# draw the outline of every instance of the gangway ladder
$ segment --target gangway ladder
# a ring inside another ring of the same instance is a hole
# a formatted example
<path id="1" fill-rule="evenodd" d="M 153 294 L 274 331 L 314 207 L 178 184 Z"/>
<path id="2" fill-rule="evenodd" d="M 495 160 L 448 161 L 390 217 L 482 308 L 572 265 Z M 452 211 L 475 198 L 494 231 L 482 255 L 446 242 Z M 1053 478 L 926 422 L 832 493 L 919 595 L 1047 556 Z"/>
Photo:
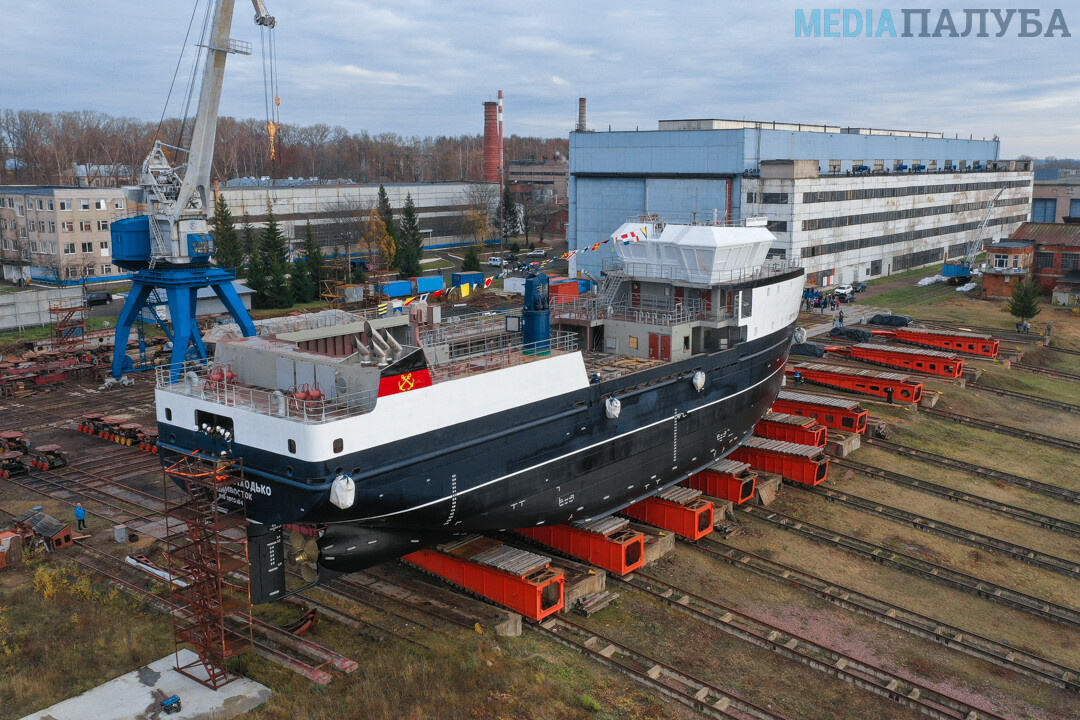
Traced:
<path id="1" fill-rule="evenodd" d="M 175 607 L 172 615 L 177 672 L 215 690 L 239 677 L 238 656 L 253 646 L 249 576 L 237 574 L 248 567 L 243 468 L 238 459 L 208 457 L 195 452 L 181 455 L 164 470 L 166 559 L 171 580 L 171 599 Z M 183 644 L 193 646 L 197 659 L 183 664 L 179 652 Z"/>

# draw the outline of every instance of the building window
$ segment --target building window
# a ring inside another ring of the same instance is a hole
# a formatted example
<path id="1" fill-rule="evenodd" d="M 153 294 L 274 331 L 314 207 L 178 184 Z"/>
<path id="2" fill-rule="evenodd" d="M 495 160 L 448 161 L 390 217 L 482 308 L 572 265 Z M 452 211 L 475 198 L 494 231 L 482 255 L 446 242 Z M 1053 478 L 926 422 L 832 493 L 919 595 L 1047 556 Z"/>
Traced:
<path id="1" fill-rule="evenodd" d="M 114 200 L 114 209 L 119 210 L 124 210 L 124 198 L 119 198 Z"/>
<path id="2" fill-rule="evenodd" d="M 882 172 L 884 168 L 884 159 L 875 159 L 873 169 L 874 172 Z"/>
<path id="3" fill-rule="evenodd" d="M 1008 256 L 1003 254 L 994 254 L 993 257 L 993 267 L 1000 269 L 1007 268 L 1009 263 L 1008 262 Z"/>
<path id="4" fill-rule="evenodd" d="M 59 200 L 59 211 L 69 211 L 73 208 L 70 200 Z"/>
<path id="5" fill-rule="evenodd" d="M 92 242 L 82 242 L 81 245 L 81 253 L 92 253 L 94 249 Z"/>
<path id="6" fill-rule="evenodd" d="M 44 210 L 44 203 L 42 199 L 38 199 L 37 202 L 37 208 L 40 212 L 40 210 Z"/>
<path id="7" fill-rule="evenodd" d="M 1035 265 L 1037 269 L 1053 269 L 1054 257 L 1053 253 L 1045 252 L 1036 252 L 1035 257 Z"/>
<path id="8" fill-rule="evenodd" d="M 28 230 L 31 232 L 36 232 L 37 229 L 36 225 L 36 221 L 32 220 L 31 219 L 28 223 Z"/>
<path id="9" fill-rule="evenodd" d="M 1042 223 L 1054 223 L 1056 218 L 1056 198 L 1035 198 L 1033 201 L 1032 221 Z"/>
<path id="10" fill-rule="evenodd" d="M 767 229 L 772 232 L 788 232 L 788 221 L 769 221 L 767 224 Z"/>
<path id="11" fill-rule="evenodd" d="M 93 226 L 91 221 L 80 221 L 80 232 L 88 232 L 92 231 Z"/>
<path id="12" fill-rule="evenodd" d="M 896 159 L 898 160 L 894 160 L 893 169 L 894 171 L 898 171 L 903 164 L 904 166 L 904 164 L 903 160 L 902 160 Z"/>
<path id="13" fill-rule="evenodd" d="M 112 264 L 102 264 L 102 273 L 106 275 L 112 275 Z"/>
<path id="14" fill-rule="evenodd" d="M 1075 218 L 1080 216 L 1080 199 L 1071 199 L 1070 202 L 1069 216 Z"/>
<path id="15" fill-rule="evenodd" d="M 79 211 L 89 211 L 91 208 L 91 201 L 88 199 L 79 199 Z"/>
<path id="16" fill-rule="evenodd" d="M 53 211 L 55 209 L 54 205 L 54 201 L 50 199 L 50 200 L 47 201 L 47 208 L 49 211 Z"/>
<path id="17" fill-rule="evenodd" d="M 99 243 L 99 246 L 102 251 L 108 251 L 109 249 L 109 242 L 107 241 L 103 241 Z"/>
<path id="18" fill-rule="evenodd" d="M 76 247 L 74 243 L 65 243 L 63 246 L 63 252 L 66 256 L 66 254 L 74 254 L 76 251 Z"/>
<path id="19" fill-rule="evenodd" d="M 61 225 L 62 232 L 69 233 L 74 231 L 74 225 L 73 221 L 63 221 Z"/>
<path id="20" fill-rule="evenodd" d="M 50 233 L 56 234 L 56 225 L 55 221 L 49 221 L 48 226 L 49 226 L 48 231 Z"/>
<path id="21" fill-rule="evenodd" d="M 928 171 L 936 171 L 937 169 L 937 161 L 935 160 L 931 160 L 929 161 L 928 162 Z"/>
<path id="22" fill-rule="evenodd" d="M 30 244 L 30 248 L 32 252 L 37 253 L 39 252 L 38 243 L 35 241 L 31 241 Z"/>
<path id="23" fill-rule="evenodd" d="M 828 169 L 829 167 L 829 173 L 837 173 L 841 172 L 841 160 L 829 160 Z"/>
<path id="24" fill-rule="evenodd" d="M 17 217 L 25 217 L 25 210 L 23 204 L 18 204 L 15 208 Z"/>
<path id="25" fill-rule="evenodd" d="M 96 267 L 92 265 L 88 265 L 86 268 L 86 272 L 87 276 L 95 276 L 96 274 Z"/>
<path id="26" fill-rule="evenodd" d="M 47 243 L 48 247 L 48 253 L 53 255 L 57 255 L 57 243 L 53 242 L 49 242 L 51 243 Z M 43 246 L 47 244 L 43 243 Z"/>
<path id="27" fill-rule="evenodd" d="M 94 200 L 94 206 L 96 210 L 107 210 L 107 200 L 104 199 Z"/>
<path id="28" fill-rule="evenodd" d="M 749 205 L 757 202 L 757 194 L 753 192 L 748 192 L 746 195 L 746 201 Z"/>
<path id="29" fill-rule="evenodd" d="M 109 222 L 106 220 L 99 220 L 97 223 L 97 227 L 98 231 L 108 231 L 109 227 Z"/>
<path id="30" fill-rule="evenodd" d="M 1061 253 L 1061 270 L 1066 271 L 1080 269 L 1080 253 Z"/>

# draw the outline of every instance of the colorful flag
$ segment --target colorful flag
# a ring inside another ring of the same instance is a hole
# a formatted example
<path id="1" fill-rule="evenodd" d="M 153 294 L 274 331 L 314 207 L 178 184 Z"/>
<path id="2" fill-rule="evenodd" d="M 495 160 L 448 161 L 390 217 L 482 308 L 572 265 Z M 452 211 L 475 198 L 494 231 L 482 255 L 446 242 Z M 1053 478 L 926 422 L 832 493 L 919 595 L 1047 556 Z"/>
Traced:
<path id="1" fill-rule="evenodd" d="M 443 296 L 448 291 L 443 289 L 434 292 L 430 295 L 434 298 L 437 299 Z"/>
<path id="2" fill-rule="evenodd" d="M 383 303 L 378 305 L 377 310 L 377 317 L 385 317 L 389 313 L 390 305 L 389 303 Z"/>
<path id="3" fill-rule="evenodd" d="M 487 277 L 484 282 L 484 287 L 486 288 L 490 287 L 490 286 L 495 278 L 493 277 Z"/>
<path id="4" fill-rule="evenodd" d="M 419 296 L 418 302 L 426 302 L 427 299 L 429 295 L 429 293 L 424 293 Z"/>
<path id="5" fill-rule="evenodd" d="M 415 296 L 413 296 L 408 298 L 404 301 L 403 306 L 407 306 L 414 302 L 418 298 Z"/>
<path id="6" fill-rule="evenodd" d="M 460 286 L 461 296 L 463 298 L 469 296 L 471 290 L 471 286 L 467 283 Z"/>

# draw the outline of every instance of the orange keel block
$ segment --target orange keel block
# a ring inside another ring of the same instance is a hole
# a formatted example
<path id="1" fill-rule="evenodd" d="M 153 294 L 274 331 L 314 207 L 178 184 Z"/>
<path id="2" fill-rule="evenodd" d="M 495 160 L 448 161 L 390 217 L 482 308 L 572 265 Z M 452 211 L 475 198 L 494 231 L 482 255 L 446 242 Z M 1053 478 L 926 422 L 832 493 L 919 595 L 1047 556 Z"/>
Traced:
<path id="1" fill-rule="evenodd" d="M 778 474 L 791 481 L 809 485 L 817 485 L 826 480 L 829 462 L 819 447 L 809 446 L 758 437 L 749 437 L 744 444 L 731 453 L 731 458 L 748 463 L 756 469 L 766 472 Z"/>
<path id="2" fill-rule="evenodd" d="M 956 378 L 961 376 L 964 366 L 964 360 L 955 354 L 933 350 L 879 345 L 866 343 L 849 346 L 827 347 L 825 352 L 851 357 L 860 361 L 939 376 Z"/>
<path id="3" fill-rule="evenodd" d="M 644 563 L 644 535 L 628 528 L 629 521 L 624 518 L 610 516 L 583 524 L 539 526 L 515 530 L 520 534 L 559 551 L 578 558 L 621 576 L 640 568 Z"/>
<path id="4" fill-rule="evenodd" d="M 694 474 L 679 484 L 696 490 L 713 497 L 728 500 L 735 504 L 741 504 L 753 498 L 756 486 L 757 475 L 751 471 L 748 463 L 727 459 L 718 461 L 704 471 Z M 826 428 L 822 428 L 823 434 Z"/>
<path id="5" fill-rule="evenodd" d="M 679 486 L 675 486 L 662 491 L 656 495 L 628 506 L 622 512 L 630 517 L 670 531 L 691 540 L 698 540 L 713 531 L 714 504 L 700 498 L 701 491 Z"/>
<path id="6" fill-rule="evenodd" d="M 827 428 L 812 418 L 798 415 L 770 411 L 759 421 L 754 430 L 754 434 L 763 437 L 806 445 L 811 445 L 823 447 L 827 439 Z"/>
<path id="7" fill-rule="evenodd" d="M 989 335 L 962 331 L 902 328 L 874 332 L 874 334 L 892 338 L 903 343 L 993 358 L 997 357 L 1001 341 Z"/>
<path id="8" fill-rule="evenodd" d="M 564 573 L 549 567 L 549 558 L 486 538 L 474 535 L 454 543 L 440 546 L 434 550 L 422 550 L 405 555 L 404 560 L 422 569 L 442 577 L 450 582 L 535 621 L 540 621 L 564 607 Z"/>
<path id="9" fill-rule="evenodd" d="M 907 375 L 889 372 L 881 372 L 816 363 L 801 363 L 786 371 L 787 377 L 794 377 L 797 372 L 803 381 L 818 385 L 887 399 L 898 402 L 918 403 L 921 399 L 923 384 L 912 379 Z"/>
<path id="10" fill-rule="evenodd" d="M 860 434 L 864 433 L 869 413 L 860 406 L 856 400 L 808 393 L 781 390 L 772 407 L 774 412 L 810 417 L 828 428 Z"/>

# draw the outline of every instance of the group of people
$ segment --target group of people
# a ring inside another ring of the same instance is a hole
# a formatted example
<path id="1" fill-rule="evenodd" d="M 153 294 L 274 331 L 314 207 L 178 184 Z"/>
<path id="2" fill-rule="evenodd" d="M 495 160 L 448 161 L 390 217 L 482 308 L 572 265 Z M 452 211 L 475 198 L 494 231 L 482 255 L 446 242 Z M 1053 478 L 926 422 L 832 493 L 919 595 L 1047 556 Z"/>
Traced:
<path id="1" fill-rule="evenodd" d="M 839 302 L 833 294 L 824 294 L 816 290 L 804 292 L 804 301 L 805 311 L 809 312 L 815 309 L 819 310 L 819 314 L 823 314 L 824 310 L 827 309 L 834 312 L 839 306 Z"/>

